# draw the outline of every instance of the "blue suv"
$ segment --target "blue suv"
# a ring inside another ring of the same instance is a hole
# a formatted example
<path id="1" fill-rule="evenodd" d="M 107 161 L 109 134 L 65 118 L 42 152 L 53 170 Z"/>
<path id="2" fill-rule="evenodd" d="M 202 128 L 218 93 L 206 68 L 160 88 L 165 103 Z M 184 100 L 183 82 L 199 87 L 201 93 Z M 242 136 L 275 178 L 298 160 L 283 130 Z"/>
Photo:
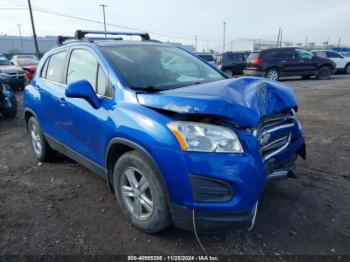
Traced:
<path id="1" fill-rule="evenodd" d="M 258 202 L 266 183 L 270 179 L 293 176 L 294 163 L 298 155 L 305 157 L 305 146 L 301 126 L 296 118 L 297 104 L 293 91 L 281 83 L 256 77 L 246 77 L 231 79 L 225 74 L 196 56 L 182 49 L 150 39 L 148 34 L 106 32 L 110 38 L 92 37 L 87 35 L 105 34 L 105 32 L 77 30 L 74 39 L 60 38 L 59 45 L 45 54 L 31 83 L 24 90 L 25 119 L 34 153 L 40 161 L 48 161 L 60 152 L 80 163 L 104 178 L 115 195 L 121 210 L 135 227 L 149 233 L 158 232 L 173 223 L 178 228 L 191 229 L 194 224 L 198 230 L 209 231 L 242 224 L 252 225 L 255 219 Z M 114 35 L 139 35 L 142 41 L 128 41 Z"/>

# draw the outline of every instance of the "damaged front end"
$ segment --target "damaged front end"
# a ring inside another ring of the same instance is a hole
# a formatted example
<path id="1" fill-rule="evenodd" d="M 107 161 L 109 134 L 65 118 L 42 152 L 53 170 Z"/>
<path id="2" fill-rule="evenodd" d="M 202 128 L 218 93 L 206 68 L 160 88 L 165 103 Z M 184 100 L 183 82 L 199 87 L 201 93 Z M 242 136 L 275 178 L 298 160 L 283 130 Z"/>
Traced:
<path id="1" fill-rule="evenodd" d="M 189 223 L 186 219 L 194 208 L 198 216 L 196 224 L 201 225 L 201 231 L 211 231 L 212 222 L 219 222 L 225 228 L 232 223 L 253 221 L 256 214 L 257 203 L 268 180 L 290 177 L 295 177 L 294 170 L 295 162 L 298 156 L 306 157 L 304 138 L 300 124 L 296 117 L 297 103 L 292 89 L 279 83 L 251 77 L 245 77 L 236 79 L 232 79 L 197 85 L 149 94 L 145 93 L 138 94 L 139 103 L 170 117 L 170 121 L 198 123 L 224 127 L 234 131 L 242 147 L 242 151 L 232 152 L 198 152 L 182 151 L 192 189 L 192 200 L 187 200 L 181 203 L 176 203 L 172 206 L 174 223 L 179 227 L 189 229 L 185 225 Z M 219 226 L 214 223 L 214 229 Z"/>

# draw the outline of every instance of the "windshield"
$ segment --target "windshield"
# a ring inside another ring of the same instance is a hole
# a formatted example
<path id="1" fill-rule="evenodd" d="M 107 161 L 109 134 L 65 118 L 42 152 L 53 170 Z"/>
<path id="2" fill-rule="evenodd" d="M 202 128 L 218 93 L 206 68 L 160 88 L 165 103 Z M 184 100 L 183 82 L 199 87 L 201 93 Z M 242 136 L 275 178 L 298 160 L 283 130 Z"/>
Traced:
<path id="1" fill-rule="evenodd" d="M 0 55 L 0 65 L 10 65 L 11 64 L 9 60 L 4 56 Z"/>
<path id="2" fill-rule="evenodd" d="M 138 89 L 148 89 L 163 90 L 175 88 L 225 79 L 220 73 L 213 69 L 202 61 L 194 56 L 178 48 L 167 46 L 141 46 L 111 46 L 103 48 L 111 59 L 114 65 L 127 83 L 133 88 Z"/>
<path id="3" fill-rule="evenodd" d="M 21 58 L 17 60 L 20 67 L 21 65 L 21 67 L 28 66 L 36 66 L 38 63 L 38 61 L 30 58 Z"/>

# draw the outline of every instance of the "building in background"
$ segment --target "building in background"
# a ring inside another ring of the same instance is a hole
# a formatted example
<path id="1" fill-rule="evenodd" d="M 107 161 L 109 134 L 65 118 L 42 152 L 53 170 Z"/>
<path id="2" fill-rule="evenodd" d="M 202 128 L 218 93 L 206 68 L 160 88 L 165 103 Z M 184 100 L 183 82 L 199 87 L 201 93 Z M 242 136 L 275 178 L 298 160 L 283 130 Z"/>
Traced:
<path id="1" fill-rule="evenodd" d="M 5 55 L 10 56 L 14 54 L 35 54 L 35 48 L 34 44 L 33 37 L 23 36 L 21 38 L 18 36 L 10 36 L 2 35 L 0 38 L 0 53 Z M 39 49 L 40 53 L 43 54 L 49 50 L 56 45 L 57 37 L 55 36 L 48 36 L 46 37 L 37 37 Z"/>

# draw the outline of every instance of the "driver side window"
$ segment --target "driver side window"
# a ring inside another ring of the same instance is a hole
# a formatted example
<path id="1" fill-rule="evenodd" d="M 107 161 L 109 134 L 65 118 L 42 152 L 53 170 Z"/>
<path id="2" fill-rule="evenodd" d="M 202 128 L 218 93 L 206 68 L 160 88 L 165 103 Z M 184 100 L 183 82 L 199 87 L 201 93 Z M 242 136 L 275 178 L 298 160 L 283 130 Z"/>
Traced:
<path id="1" fill-rule="evenodd" d="M 87 80 L 92 86 L 96 94 L 106 97 L 114 97 L 113 90 L 107 76 L 99 64 L 97 60 L 93 54 L 87 50 L 81 49 L 76 49 L 72 51 L 69 63 L 67 73 L 67 84 L 77 81 L 82 80 Z"/>

